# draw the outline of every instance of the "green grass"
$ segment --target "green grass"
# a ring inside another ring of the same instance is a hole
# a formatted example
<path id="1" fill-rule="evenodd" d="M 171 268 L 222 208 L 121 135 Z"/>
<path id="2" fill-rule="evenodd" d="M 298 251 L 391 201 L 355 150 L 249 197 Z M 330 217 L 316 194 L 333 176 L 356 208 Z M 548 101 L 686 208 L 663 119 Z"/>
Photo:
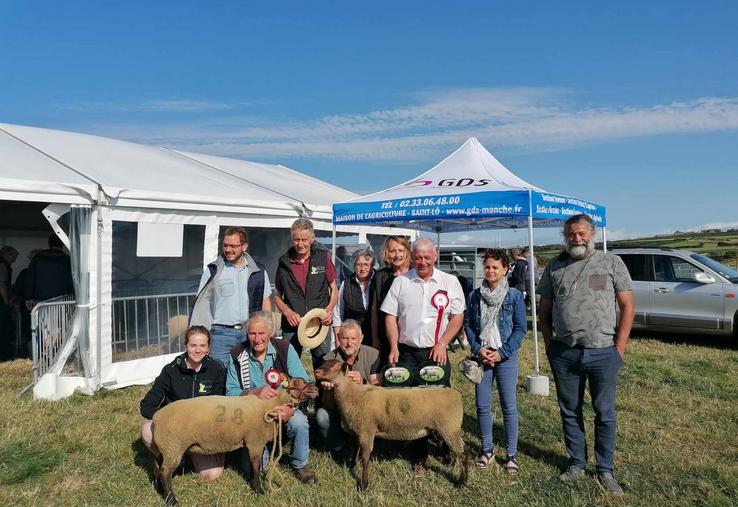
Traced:
<path id="1" fill-rule="evenodd" d="M 432 469 L 421 477 L 413 477 L 406 458 L 391 447 L 373 458 L 371 483 L 365 495 L 355 491 L 355 472 L 333 463 L 315 438 L 310 463 L 318 472 L 320 483 L 312 488 L 298 483 L 289 473 L 287 464 L 279 465 L 285 476 L 285 490 L 256 497 L 238 474 L 229 468 L 220 480 L 206 485 L 193 474 L 175 475 L 174 488 L 182 505 L 230 505 L 249 503 L 266 506 L 359 505 L 375 506 L 418 505 L 734 505 L 738 504 L 738 350 L 735 339 L 639 337 L 632 340 L 619 381 L 618 408 L 619 424 L 615 471 L 627 491 L 621 499 L 603 494 L 591 477 L 571 486 L 559 483 L 555 478 L 566 460 L 554 389 L 550 397 L 536 397 L 524 391 L 524 376 L 532 371 L 532 346 L 527 340 L 521 357 L 519 403 L 521 420 L 520 453 L 521 472 L 515 478 L 506 475 L 498 465 L 482 471 L 471 469 L 469 485 L 457 491 L 446 478 L 443 465 L 432 459 Z M 0 381 L 5 389 L 0 398 L 0 505 L 164 505 L 151 484 L 152 460 L 138 438 L 139 423 L 138 402 L 147 390 L 145 386 L 100 393 L 93 397 L 77 396 L 58 402 L 33 401 L 29 394 L 18 400 L 15 394 L 31 380 L 30 362 L 20 360 L 0 365 Z M 472 384 L 456 375 L 453 384 L 464 392 L 467 453 L 473 458 L 478 446 Z M 495 442 L 503 441 L 500 408 L 495 405 Z M 591 448 L 593 411 L 587 408 L 586 415 Z M 549 375 L 547 363 L 542 357 L 542 372 Z M 452 356 L 455 363 L 463 357 L 463 352 Z M 497 446 L 496 453 L 500 458 L 505 453 Z"/>

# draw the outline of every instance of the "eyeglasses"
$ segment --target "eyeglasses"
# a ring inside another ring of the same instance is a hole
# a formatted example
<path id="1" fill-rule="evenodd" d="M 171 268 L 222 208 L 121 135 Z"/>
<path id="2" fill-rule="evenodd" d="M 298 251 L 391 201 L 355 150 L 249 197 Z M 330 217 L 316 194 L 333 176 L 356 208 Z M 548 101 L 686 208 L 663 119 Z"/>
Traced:
<path id="1" fill-rule="evenodd" d="M 237 249 L 246 243 L 232 244 L 227 244 L 223 243 L 222 246 L 223 249 Z"/>

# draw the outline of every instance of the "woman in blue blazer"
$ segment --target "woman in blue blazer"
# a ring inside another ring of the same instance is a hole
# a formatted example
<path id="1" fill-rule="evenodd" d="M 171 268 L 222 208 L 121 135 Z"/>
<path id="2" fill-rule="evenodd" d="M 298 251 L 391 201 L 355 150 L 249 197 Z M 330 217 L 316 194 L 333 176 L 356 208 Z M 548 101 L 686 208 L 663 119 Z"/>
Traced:
<path id="1" fill-rule="evenodd" d="M 481 450 L 475 465 L 485 469 L 493 458 L 492 425 L 492 384 L 496 380 L 501 405 L 506 436 L 507 459 L 504 466 L 509 473 L 516 474 L 520 466 L 516 458 L 519 421 L 516 398 L 516 390 L 518 370 L 518 350 L 527 331 L 526 308 L 522 292 L 508 286 L 506 274 L 509 266 L 508 255 L 502 250 L 495 249 L 486 251 L 483 258 L 484 268 L 484 280 L 481 287 L 471 293 L 465 317 L 465 331 L 473 353 L 479 356 L 483 364 L 483 376 L 475 391 L 477 415 L 480 428 Z"/>

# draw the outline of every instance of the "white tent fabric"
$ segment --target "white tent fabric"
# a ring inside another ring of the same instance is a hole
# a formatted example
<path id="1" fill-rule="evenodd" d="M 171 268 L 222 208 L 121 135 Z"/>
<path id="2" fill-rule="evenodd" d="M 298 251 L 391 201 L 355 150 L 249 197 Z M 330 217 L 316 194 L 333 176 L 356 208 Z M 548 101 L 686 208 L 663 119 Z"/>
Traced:
<path id="1" fill-rule="evenodd" d="M 26 200 L 60 202 L 70 202 L 69 196 L 77 196 L 76 202 L 91 202 L 96 199 L 98 186 L 108 198 L 111 205 L 153 208 L 206 210 L 239 213 L 267 210 L 271 213 L 293 215 L 296 211 L 309 215 L 315 211 L 330 215 L 329 196 L 356 197 L 352 193 L 278 165 L 258 164 L 210 156 L 177 152 L 173 150 L 78 133 L 4 124 L 0 124 L 0 197 L 10 200 Z M 296 196 L 283 189 L 298 189 Z"/>
<path id="2" fill-rule="evenodd" d="M 600 227 L 605 225 L 605 211 L 602 206 L 580 199 L 547 192 L 521 179 L 508 170 L 474 138 L 470 138 L 458 149 L 434 167 L 409 181 L 373 194 L 334 204 L 334 223 L 340 224 L 380 222 L 400 226 L 429 230 L 458 231 L 485 228 L 525 227 L 531 215 L 536 226 L 557 226 L 570 216 L 581 213 L 588 213 Z"/>

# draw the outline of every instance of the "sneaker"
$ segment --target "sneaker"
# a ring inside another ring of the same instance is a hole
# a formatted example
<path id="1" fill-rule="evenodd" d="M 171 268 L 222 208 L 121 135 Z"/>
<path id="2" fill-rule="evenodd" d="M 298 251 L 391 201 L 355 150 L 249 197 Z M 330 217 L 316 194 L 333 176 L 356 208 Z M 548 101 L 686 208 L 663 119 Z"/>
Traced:
<path id="1" fill-rule="evenodd" d="M 585 476 L 585 470 L 578 467 L 574 465 L 569 465 L 565 472 L 559 475 L 559 479 L 563 482 L 570 482 L 575 481 Z"/>
<path id="2" fill-rule="evenodd" d="M 519 470 L 519 464 L 517 460 L 515 455 L 509 456 L 507 461 L 504 466 L 505 470 L 511 475 L 517 474 Z"/>
<path id="3" fill-rule="evenodd" d="M 598 482 L 605 490 L 611 494 L 616 495 L 622 495 L 623 491 L 621 487 L 617 481 L 614 477 L 612 473 L 608 472 L 602 472 L 597 474 L 597 478 Z"/>
<path id="4" fill-rule="evenodd" d="M 311 485 L 317 482 L 317 478 L 315 473 L 310 467 L 306 466 L 300 469 L 293 469 L 294 474 L 298 480 L 304 484 L 309 484 Z"/>

